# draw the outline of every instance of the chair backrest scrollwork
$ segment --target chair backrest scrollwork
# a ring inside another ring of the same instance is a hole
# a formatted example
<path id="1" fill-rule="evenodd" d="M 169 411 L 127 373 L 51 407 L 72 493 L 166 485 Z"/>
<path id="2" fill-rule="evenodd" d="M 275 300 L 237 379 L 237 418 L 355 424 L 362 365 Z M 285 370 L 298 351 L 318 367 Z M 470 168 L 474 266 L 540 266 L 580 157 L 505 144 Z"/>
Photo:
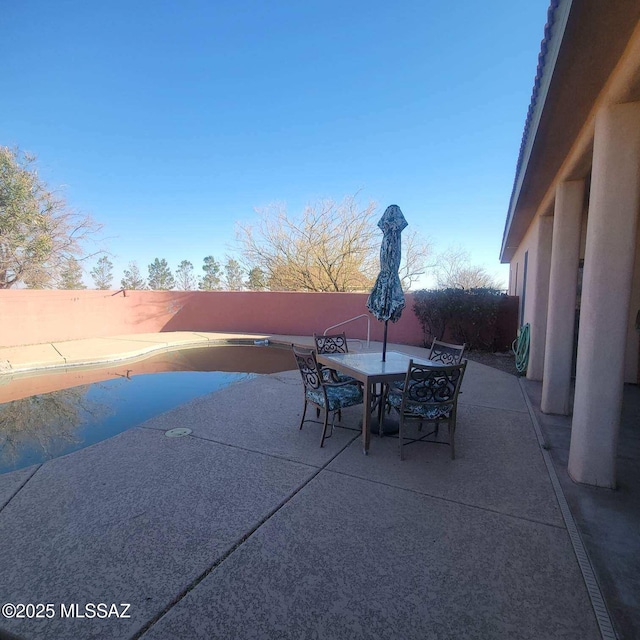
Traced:
<path id="1" fill-rule="evenodd" d="M 345 333 L 339 333 L 341 334 L 336 334 L 320 336 L 314 333 L 314 337 L 317 353 L 322 354 L 344 353 L 348 353 L 348 348 L 347 339 Z"/>
<path id="2" fill-rule="evenodd" d="M 437 340 L 433 340 L 430 352 L 428 359 L 434 362 L 440 363 L 444 365 L 455 365 L 460 363 L 467 344 L 458 345 L 441 342 Z"/>
<path id="3" fill-rule="evenodd" d="M 404 395 L 408 402 L 432 405 L 455 405 L 466 367 L 466 361 L 459 364 L 446 366 L 426 366 L 415 363 L 411 359 L 405 380 Z"/>
<path id="4" fill-rule="evenodd" d="M 314 351 L 310 349 L 302 349 L 292 345 L 293 352 L 302 377 L 305 388 L 314 390 L 321 388 L 322 378 L 320 368 L 317 362 Z"/>

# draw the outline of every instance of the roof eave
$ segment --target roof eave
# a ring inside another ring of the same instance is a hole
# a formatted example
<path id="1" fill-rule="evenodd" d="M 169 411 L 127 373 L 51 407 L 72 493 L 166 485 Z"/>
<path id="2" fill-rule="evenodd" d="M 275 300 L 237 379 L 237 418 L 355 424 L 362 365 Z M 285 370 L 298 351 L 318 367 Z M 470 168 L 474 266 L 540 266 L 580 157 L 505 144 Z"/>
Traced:
<path id="1" fill-rule="evenodd" d="M 539 57 L 538 67 L 524 129 L 518 160 L 516 166 L 516 172 L 501 246 L 500 259 L 503 263 L 510 261 L 517 247 L 508 246 L 512 223 L 518 206 L 519 199 L 531 156 L 542 114 L 544 109 L 572 5 L 574 0 L 551 0 Z"/>

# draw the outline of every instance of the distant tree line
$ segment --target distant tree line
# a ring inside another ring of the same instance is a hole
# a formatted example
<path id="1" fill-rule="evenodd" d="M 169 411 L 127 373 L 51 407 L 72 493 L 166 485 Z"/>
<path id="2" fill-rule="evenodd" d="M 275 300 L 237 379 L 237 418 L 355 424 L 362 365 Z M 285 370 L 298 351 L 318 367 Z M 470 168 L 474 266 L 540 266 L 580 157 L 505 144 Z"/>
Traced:
<path id="1" fill-rule="evenodd" d="M 193 263 L 183 259 L 173 272 L 166 259 L 155 258 L 148 266 L 148 277 L 143 276 L 136 261 L 129 261 L 119 285 L 122 289 L 136 290 L 229 291 L 300 290 L 305 288 L 286 287 L 260 267 L 246 268 L 235 258 L 229 257 L 222 263 L 210 255 L 203 259 L 201 274 L 196 274 Z M 501 290 L 503 285 L 480 267 L 471 265 L 468 253 L 459 248 L 450 248 L 435 257 L 431 270 L 435 277 L 437 290 L 449 289 L 472 290 L 483 288 Z M 102 255 L 90 272 L 95 288 L 105 290 L 114 288 L 113 264 L 107 255 Z M 66 268 L 62 270 L 58 289 L 86 289 L 82 276 L 82 270 L 76 259 L 68 259 Z M 353 291 L 369 289 L 359 289 L 354 286 Z M 334 291 L 344 290 L 338 287 Z"/>
<path id="2" fill-rule="evenodd" d="M 300 214 L 290 214 L 283 205 L 276 204 L 257 210 L 258 220 L 255 225 L 238 224 L 236 230 L 237 256 L 228 256 L 221 262 L 212 255 L 205 256 L 198 274 L 190 260 L 182 260 L 173 272 L 165 258 L 155 258 L 143 276 L 136 261 L 129 262 L 120 283 L 122 289 L 230 291 L 247 290 L 333 292 L 362 292 L 370 290 L 379 270 L 379 257 L 382 234 L 377 224 L 381 212 L 373 202 L 362 208 L 353 195 L 340 201 L 323 200 L 307 205 Z M 87 252 L 86 244 L 100 227 L 92 219 L 72 211 L 61 196 L 46 185 L 35 169 L 35 157 L 15 149 L 0 146 L 0 288 L 19 286 L 33 288 L 85 289 L 83 263 L 97 255 L 97 260 L 88 273 L 96 290 L 115 289 L 112 261 L 106 251 Z M 410 226 L 402 233 L 402 258 L 399 273 L 404 290 L 411 290 L 426 273 L 435 276 L 438 288 L 471 289 L 481 287 L 502 288 L 482 267 L 470 265 L 468 253 L 462 249 L 451 249 L 436 255 L 430 242 Z"/>
<path id="3" fill-rule="evenodd" d="M 236 259 L 228 256 L 223 264 L 210 255 L 203 259 L 202 274 L 196 274 L 193 263 L 187 260 L 182 260 L 173 272 L 166 259 L 155 258 L 148 266 L 148 276 L 144 278 L 136 261 L 130 261 L 124 271 L 120 284 L 121 288 L 131 290 L 175 290 L 192 291 L 197 290 L 206 291 L 225 290 L 229 291 L 252 290 L 264 290 L 264 280 L 256 270 L 246 271 Z M 105 290 L 114 289 L 113 263 L 107 255 L 102 255 L 90 272 L 95 289 Z M 76 260 L 69 260 L 60 280 L 58 289 L 86 289 L 82 276 L 82 269 Z"/>

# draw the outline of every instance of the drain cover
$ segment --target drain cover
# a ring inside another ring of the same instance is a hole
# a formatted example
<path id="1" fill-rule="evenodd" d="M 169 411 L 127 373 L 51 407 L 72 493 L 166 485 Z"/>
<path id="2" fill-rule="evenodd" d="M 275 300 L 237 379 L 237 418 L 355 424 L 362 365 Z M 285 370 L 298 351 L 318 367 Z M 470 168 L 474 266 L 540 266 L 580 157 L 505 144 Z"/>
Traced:
<path id="1" fill-rule="evenodd" d="M 191 434 L 193 430 L 186 428 L 175 428 L 165 432 L 165 437 L 182 437 Z"/>

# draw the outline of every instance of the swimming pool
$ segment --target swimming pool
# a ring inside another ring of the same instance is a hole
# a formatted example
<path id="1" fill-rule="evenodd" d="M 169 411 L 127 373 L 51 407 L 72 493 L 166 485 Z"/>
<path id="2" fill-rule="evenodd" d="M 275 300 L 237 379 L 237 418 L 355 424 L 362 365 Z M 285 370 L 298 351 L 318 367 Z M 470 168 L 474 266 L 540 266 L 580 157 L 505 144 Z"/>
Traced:
<path id="1" fill-rule="evenodd" d="M 233 383 L 253 376 L 294 369 L 296 365 L 290 350 L 276 347 L 234 346 L 216 346 L 165 352 L 141 360 L 100 367 L 65 369 L 41 375 L 24 375 L 13 378 L 0 378 L 0 474 L 19 469 L 76 451 L 134 427 L 157 415 L 195 398 L 221 389 Z"/>

